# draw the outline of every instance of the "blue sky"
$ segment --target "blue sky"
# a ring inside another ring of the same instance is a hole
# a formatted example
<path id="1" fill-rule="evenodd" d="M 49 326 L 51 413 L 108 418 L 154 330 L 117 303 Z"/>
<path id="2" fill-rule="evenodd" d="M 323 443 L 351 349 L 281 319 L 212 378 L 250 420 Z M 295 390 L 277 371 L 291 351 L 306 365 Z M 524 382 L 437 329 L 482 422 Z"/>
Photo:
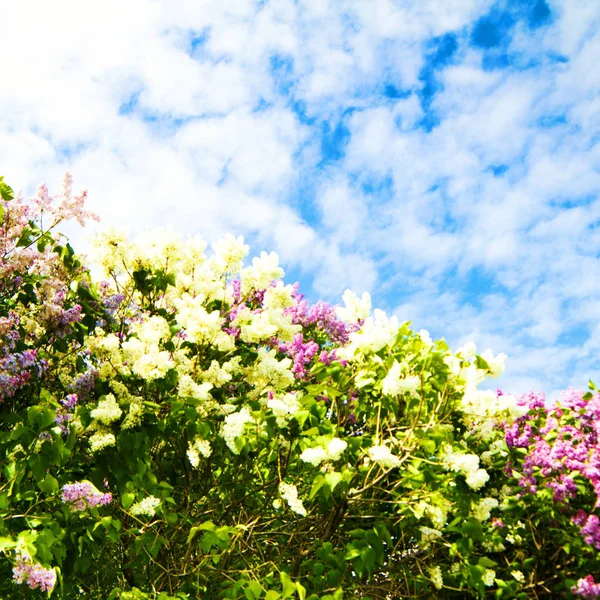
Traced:
<path id="1" fill-rule="evenodd" d="M 515 392 L 585 386 L 590 377 L 600 381 L 600 74 L 600 4 L 595 0 L 402 0 L 305 0 L 202 2 L 186 0 L 107 0 L 90 11 L 81 2 L 60 1 L 12 7 L 4 22 L 0 63 L 5 83 L 0 91 L 0 163 L 8 182 L 28 193 L 42 180 L 57 188 L 65 168 L 71 171 L 78 186 L 89 188 L 91 206 L 107 225 L 125 226 L 133 233 L 148 227 L 168 225 L 215 240 L 227 232 L 245 235 L 254 253 L 276 249 L 291 281 L 300 280 L 307 296 L 338 302 L 345 288 L 371 292 L 374 304 L 457 346 L 468 340 L 508 355 L 507 371 L 498 384 Z M 80 247 L 86 248 L 84 235 L 72 232 Z"/>

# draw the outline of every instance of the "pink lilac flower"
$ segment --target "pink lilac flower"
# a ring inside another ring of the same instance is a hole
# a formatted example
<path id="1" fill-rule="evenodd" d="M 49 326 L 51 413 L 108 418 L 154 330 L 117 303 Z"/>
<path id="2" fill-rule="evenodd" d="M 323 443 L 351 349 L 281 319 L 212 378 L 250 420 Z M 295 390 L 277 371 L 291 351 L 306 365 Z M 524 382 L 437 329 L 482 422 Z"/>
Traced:
<path id="1" fill-rule="evenodd" d="M 522 476 L 518 482 L 522 492 L 518 495 L 535 494 L 541 484 L 553 490 L 553 500 L 562 505 L 562 510 L 568 510 L 569 504 L 577 495 L 579 491 L 573 475 L 587 480 L 592 486 L 596 495 L 596 508 L 600 507 L 600 448 L 598 443 L 600 412 L 600 399 L 598 395 L 590 397 L 571 388 L 562 393 L 562 399 L 553 407 L 542 407 L 540 398 L 530 394 L 522 399 L 528 407 L 536 407 L 523 416 L 523 420 L 511 425 L 504 424 L 506 442 L 510 448 L 519 447 L 528 449 L 521 467 Z M 579 509 L 572 517 L 572 522 L 581 528 L 581 533 L 586 543 L 600 550 L 600 518 Z M 512 466 L 507 475 L 512 476 Z"/>
<path id="2" fill-rule="evenodd" d="M 71 509 L 76 512 L 85 510 L 86 508 L 109 504 L 112 500 L 112 493 L 103 493 L 97 490 L 95 486 L 89 482 L 83 481 L 63 486 L 62 502 L 70 505 Z"/>
<path id="3" fill-rule="evenodd" d="M 592 599 L 596 598 L 600 596 L 600 583 L 595 583 L 593 575 L 589 575 L 585 577 L 578 580 L 577 585 L 572 588 L 573 593 L 581 596 L 584 598 Z"/>

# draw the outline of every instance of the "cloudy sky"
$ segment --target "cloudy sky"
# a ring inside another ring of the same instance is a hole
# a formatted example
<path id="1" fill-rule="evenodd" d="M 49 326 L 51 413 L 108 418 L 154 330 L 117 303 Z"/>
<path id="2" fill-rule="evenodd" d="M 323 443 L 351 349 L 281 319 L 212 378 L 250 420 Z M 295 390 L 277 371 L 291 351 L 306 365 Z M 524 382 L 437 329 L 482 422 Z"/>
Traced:
<path id="1" fill-rule="evenodd" d="M 77 188 L 89 188 L 91 208 L 101 215 L 103 225 L 127 226 L 131 232 L 164 224 L 214 241 L 226 232 L 245 235 L 254 253 L 276 249 L 291 281 L 300 280 L 307 296 L 337 302 L 345 289 L 371 292 L 374 304 L 457 346 L 468 339 L 509 356 L 501 387 L 517 392 L 585 386 L 590 377 L 600 380 L 600 9 L 598 0 L 143 0 L 104 0 L 100 2 L 24 0 L 7 4 L 0 10 L 0 168 L 10 185 L 29 194 L 41 180 L 58 190 L 63 171 L 71 170 Z"/>

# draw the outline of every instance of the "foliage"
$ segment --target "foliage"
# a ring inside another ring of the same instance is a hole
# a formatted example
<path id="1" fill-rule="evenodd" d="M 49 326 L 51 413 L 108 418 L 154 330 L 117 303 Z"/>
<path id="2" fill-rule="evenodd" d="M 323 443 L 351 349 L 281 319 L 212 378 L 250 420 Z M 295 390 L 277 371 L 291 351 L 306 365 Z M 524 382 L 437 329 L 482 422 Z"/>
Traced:
<path id="1" fill-rule="evenodd" d="M 71 197 L 70 178 L 57 202 L 42 187 L 29 205 L 1 187 L 4 209 L 0 309 L 1 361 L 0 499 L 1 596 L 20 599 L 30 587 L 66 598 L 194 598 L 299 599 L 465 597 L 525 598 L 556 594 L 594 597 L 600 539 L 596 509 L 599 467 L 597 396 L 571 393 L 562 407 L 548 410 L 537 396 L 521 398 L 477 388 L 487 376 L 500 374 L 504 360 L 468 344 L 453 354 L 445 343 L 371 309 L 369 295 L 344 294 L 344 307 L 307 303 L 294 285 L 285 285 L 276 253 L 264 253 L 243 268 L 248 249 L 241 238 L 226 237 L 207 255 L 204 241 L 163 231 L 150 233 L 133 243 L 112 230 L 96 239 L 96 260 L 103 277 L 95 283 L 70 247 L 53 231 L 66 217 L 84 221 L 83 196 Z"/>

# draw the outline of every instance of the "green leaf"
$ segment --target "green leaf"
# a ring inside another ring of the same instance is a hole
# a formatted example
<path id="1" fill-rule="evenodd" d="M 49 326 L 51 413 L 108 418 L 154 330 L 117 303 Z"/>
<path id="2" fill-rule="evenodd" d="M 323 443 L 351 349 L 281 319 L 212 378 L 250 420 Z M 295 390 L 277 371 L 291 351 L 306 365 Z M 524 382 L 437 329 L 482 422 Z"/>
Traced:
<path id="1" fill-rule="evenodd" d="M 7 548 L 8 549 L 12 549 L 15 545 L 15 543 L 11 538 L 7 537 L 0 537 L 0 552 L 5 552 Z"/>
<path id="2" fill-rule="evenodd" d="M 483 531 L 481 523 L 474 519 L 470 519 L 464 523 L 462 527 L 462 531 L 465 536 L 473 539 L 479 541 L 484 540 Z"/>
<path id="3" fill-rule="evenodd" d="M 435 453 L 436 445 L 435 441 L 431 439 L 422 439 L 418 442 L 424 450 L 425 450 L 428 455 L 432 455 Z"/>
<path id="4" fill-rule="evenodd" d="M 297 590 L 295 583 L 291 579 L 289 575 L 284 570 L 280 574 L 281 583 L 282 585 L 283 597 L 288 598 L 294 595 Z"/>
<path id="5" fill-rule="evenodd" d="M 325 480 L 329 486 L 332 492 L 342 479 L 342 474 L 336 471 L 326 473 Z"/>
<path id="6" fill-rule="evenodd" d="M 0 197 L 5 201 L 9 201 L 14 199 L 14 192 L 10 186 L 3 181 L 0 181 Z"/>
<path id="7" fill-rule="evenodd" d="M 135 499 L 135 494 L 131 493 L 124 493 L 122 497 L 122 505 L 124 509 L 128 509 L 133 503 Z"/>
<path id="8" fill-rule="evenodd" d="M 270 590 L 266 592 L 265 600 L 278 600 L 281 598 L 281 594 L 278 592 L 274 590 Z"/>
<path id="9" fill-rule="evenodd" d="M 350 547 L 347 551 L 344 557 L 345 561 L 352 560 L 357 557 L 360 556 L 361 552 L 358 548 L 354 547 Z"/>
<path id="10" fill-rule="evenodd" d="M 256 581 L 251 581 L 248 583 L 248 587 L 252 592 L 255 598 L 259 598 L 262 594 L 263 590 L 262 586 Z"/>
<path id="11" fill-rule="evenodd" d="M 38 486 L 41 491 L 48 493 L 54 493 L 58 490 L 59 486 L 58 481 L 52 475 L 48 474 L 42 480 L 38 482 Z"/>
<path id="12" fill-rule="evenodd" d="M 311 500 L 315 497 L 318 492 L 327 482 L 325 478 L 321 473 L 314 478 L 312 486 L 309 495 L 309 500 Z"/>

